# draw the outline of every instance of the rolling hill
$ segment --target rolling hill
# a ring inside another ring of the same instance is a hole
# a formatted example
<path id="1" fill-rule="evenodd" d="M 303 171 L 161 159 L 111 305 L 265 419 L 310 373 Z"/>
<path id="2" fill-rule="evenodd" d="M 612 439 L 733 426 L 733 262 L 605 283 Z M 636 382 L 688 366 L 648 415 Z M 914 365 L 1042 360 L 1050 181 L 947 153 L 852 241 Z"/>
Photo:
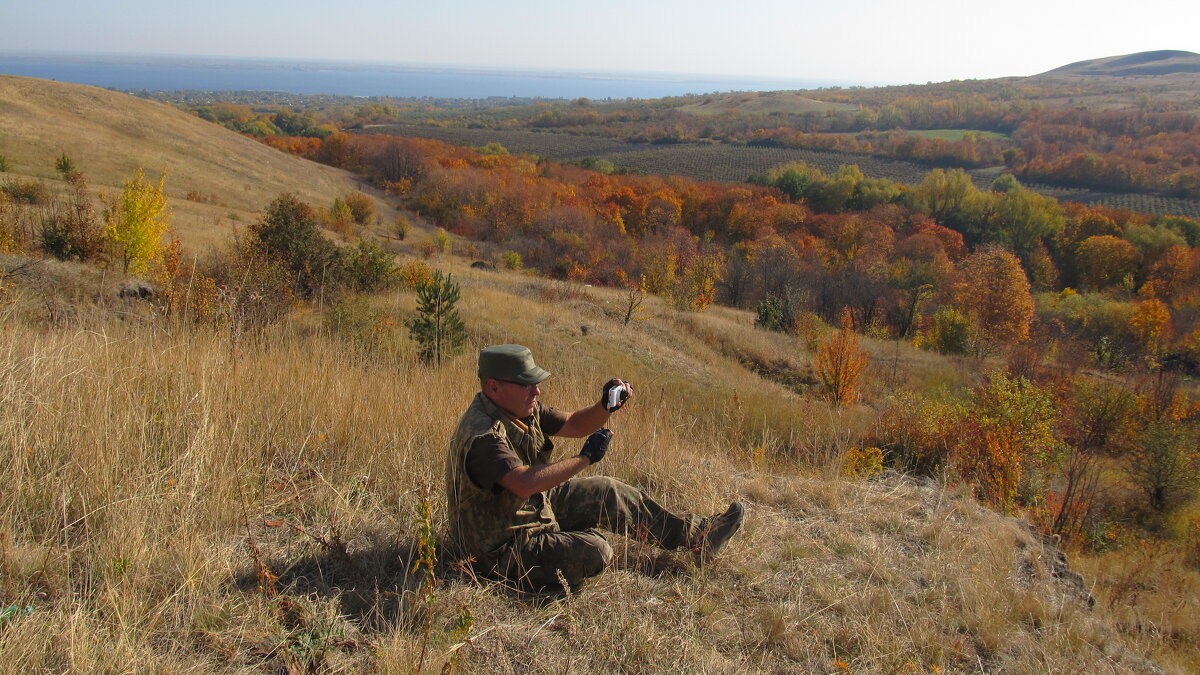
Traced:
<path id="1" fill-rule="evenodd" d="M 1166 75 L 1189 73 L 1200 73 L 1200 55 L 1192 52 L 1175 50 L 1158 50 L 1132 54 L 1087 60 L 1066 65 L 1041 74 L 1041 76 L 1085 76 L 1132 77 Z"/>
<path id="2" fill-rule="evenodd" d="M 314 206 L 327 206 L 336 197 L 360 188 L 360 182 L 350 173 L 291 156 L 169 106 L 100 88 L 22 77 L 0 76 L 0 153 L 8 159 L 10 174 L 55 180 L 54 160 L 64 152 L 71 157 L 95 190 L 113 192 L 140 166 L 151 176 L 166 171 L 166 188 L 174 215 L 173 226 L 180 239 L 188 246 L 209 244 L 227 236 L 232 215 L 244 223 L 255 220 L 255 212 L 281 192 L 292 191 Z"/>

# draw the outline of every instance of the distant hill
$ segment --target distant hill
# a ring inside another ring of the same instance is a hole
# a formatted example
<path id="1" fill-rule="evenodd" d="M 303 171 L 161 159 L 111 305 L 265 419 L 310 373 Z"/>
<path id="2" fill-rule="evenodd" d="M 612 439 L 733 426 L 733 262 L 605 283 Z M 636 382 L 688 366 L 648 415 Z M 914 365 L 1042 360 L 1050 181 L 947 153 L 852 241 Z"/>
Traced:
<path id="1" fill-rule="evenodd" d="M 1082 61 L 1074 63 L 1042 73 L 1033 77 L 1054 76 L 1096 76 L 1129 77 L 1154 76 L 1188 73 L 1200 73 L 1200 54 L 1186 51 L 1170 50 L 1158 50 Z"/>
<path id="2" fill-rule="evenodd" d="M 8 160 L 11 174 L 55 179 L 54 160 L 65 151 L 97 191 L 117 191 L 139 166 L 152 178 L 166 170 L 166 188 L 174 215 L 173 226 L 186 245 L 200 245 L 224 239 L 230 231 L 231 213 L 245 224 L 257 218 L 256 212 L 281 192 L 294 192 L 314 206 L 328 206 L 334 198 L 359 188 L 359 181 L 350 173 L 291 156 L 170 106 L 99 88 L 24 77 L 0 76 L 0 151 Z"/>

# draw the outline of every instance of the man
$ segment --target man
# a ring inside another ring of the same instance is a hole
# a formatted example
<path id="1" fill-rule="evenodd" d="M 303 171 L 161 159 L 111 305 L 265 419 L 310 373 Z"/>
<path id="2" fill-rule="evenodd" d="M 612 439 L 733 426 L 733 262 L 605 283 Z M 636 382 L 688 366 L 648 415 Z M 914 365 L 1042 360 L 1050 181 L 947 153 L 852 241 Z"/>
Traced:
<path id="1" fill-rule="evenodd" d="M 614 554 L 600 529 L 627 534 L 666 549 L 690 548 L 701 564 L 714 556 L 740 527 L 744 512 L 742 504 L 734 501 L 725 513 L 709 518 L 669 512 L 634 487 L 609 477 L 574 478 L 580 471 L 604 459 L 612 433 L 602 425 L 627 402 L 633 391 L 629 383 L 616 378 L 604 385 L 600 402 L 567 414 L 540 404 L 540 385 L 551 373 L 537 366 L 529 349 L 519 345 L 502 345 L 485 348 L 479 354 L 478 373 L 481 389 L 460 421 L 449 447 L 446 472 L 451 541 L 487 575 L 507 579 L 524 589 L 560 588 L 563 581 L 573 587 L 603 570 Z M 553 461 L 551 436 L 588 439 L 579 454 Z"/>

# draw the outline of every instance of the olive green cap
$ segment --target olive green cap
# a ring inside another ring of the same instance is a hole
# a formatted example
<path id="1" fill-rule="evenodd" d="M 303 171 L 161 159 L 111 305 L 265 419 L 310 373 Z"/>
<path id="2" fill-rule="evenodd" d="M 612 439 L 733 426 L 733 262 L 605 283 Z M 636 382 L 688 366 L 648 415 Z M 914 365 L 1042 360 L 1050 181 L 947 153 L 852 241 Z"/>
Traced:
<path id="1" fill-rule="evenodd" d="M 538 384 L 550 376 L 549 372 L 537 366 L 529 349 L 521 345 L 507 344 L 486 347 L 479 352 L 478 375 L 481 380 L 493 379 L 514 381 L 521 384 L 530 385 Z"/>

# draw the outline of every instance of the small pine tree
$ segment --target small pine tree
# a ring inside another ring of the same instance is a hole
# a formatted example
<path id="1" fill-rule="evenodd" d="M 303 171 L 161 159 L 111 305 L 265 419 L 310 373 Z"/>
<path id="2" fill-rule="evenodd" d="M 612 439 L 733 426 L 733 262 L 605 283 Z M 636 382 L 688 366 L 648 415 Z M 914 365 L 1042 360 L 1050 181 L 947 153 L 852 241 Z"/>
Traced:
<path id="1" fill-rule="evenodd" d="M 72 183 L 80 179 L 82 174 L 77 168 L 72 159 L 64 152 L 55 162 L 55 167 L 56 171 L 64 181 Z"/>
<path id="2" fill-rule="evenodd" d="M 455 307 L 460 295 L 459 284 L 452 282 L 452 275 L 443 276 L 441 271 L 434 271 L 432 279 L 417 286 L 418 306 L 418 316 L 406 321 L 411 338 L 418 343 L 420 356 L 423 361 L 439 365 L 459 351 L 466 339 L 465 326 Z"/>

